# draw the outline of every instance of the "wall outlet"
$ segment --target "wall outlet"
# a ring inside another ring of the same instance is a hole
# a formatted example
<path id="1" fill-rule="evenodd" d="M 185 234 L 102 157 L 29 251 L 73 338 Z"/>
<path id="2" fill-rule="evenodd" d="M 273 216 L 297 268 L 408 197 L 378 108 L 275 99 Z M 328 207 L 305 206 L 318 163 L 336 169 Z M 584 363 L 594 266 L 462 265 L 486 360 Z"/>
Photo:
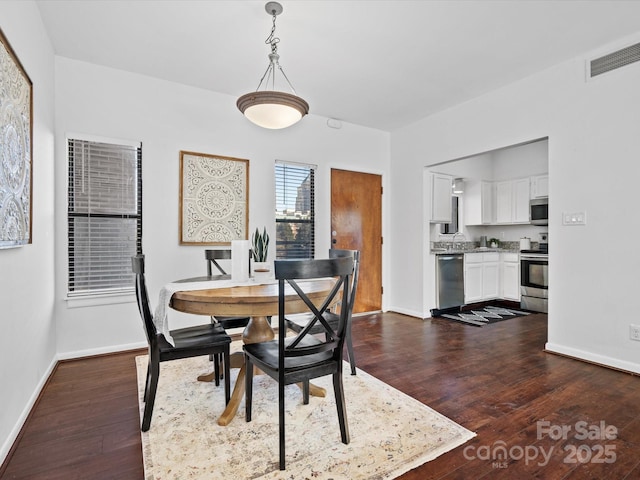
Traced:
<path id="1" fill-rule="evenodd" d="M 640 326 L 631 324 L 629 326 L 629 336 L 631 340 L 640 341 Z"/>

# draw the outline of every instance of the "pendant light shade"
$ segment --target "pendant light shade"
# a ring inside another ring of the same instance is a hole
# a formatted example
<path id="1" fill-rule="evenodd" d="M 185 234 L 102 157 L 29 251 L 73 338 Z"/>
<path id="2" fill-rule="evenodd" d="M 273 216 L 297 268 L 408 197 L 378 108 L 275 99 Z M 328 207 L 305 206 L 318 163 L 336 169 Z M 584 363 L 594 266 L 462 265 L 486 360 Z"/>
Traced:
<path id="1" fill-rule="evenodd" d="M 252 122 L 261 127 L 271 129 L 279 129 L 288 127 L 296 123 L 309 112 L 309 105 L 305 100 L 298 96 L 279 63 L 279 56 L 277 52 L 277 45 L 281 39 L 275 37 L 276 17 L 284 10 L 278 2 L 268 2 L 265 6 L 266 12 L 272 16 L 273 25 L 270 35 L 264 42 L 272 47 L 269 56 L 269 64 L 255 92 L 248 93 L 238 98 L 237 103 L 238 109 Z M 293 93 L 275 90 L 276 72 L 280 72 Z M 264 83 L 265 89 L 259 90 Z"/>
<path id="2" fill-rule="evenodd" d="M 308 113 L 309 107 L 307 102 L 303 99 L 297 96 L 283 92 L 277 91 L 259 91 L 242 95 L 237 102 L 237 106 L 242 113 L 253 123 L 264 128 L 273 129 L 279 129 L 288 127 L 298 122 L 302 117 Z"/>

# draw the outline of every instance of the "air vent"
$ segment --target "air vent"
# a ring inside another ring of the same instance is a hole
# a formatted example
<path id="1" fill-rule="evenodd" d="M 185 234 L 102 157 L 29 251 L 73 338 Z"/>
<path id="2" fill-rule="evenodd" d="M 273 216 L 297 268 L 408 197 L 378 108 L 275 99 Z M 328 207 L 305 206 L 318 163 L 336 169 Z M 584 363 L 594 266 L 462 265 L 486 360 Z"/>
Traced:
<path id="1" fill-rule="evenodd" d="M 590 75 L 592 78 L 596 76 L 622 67 L 636 62 L 640 61 L 640 43 L 636 44 L 595 59 L 590 62 Z"/>

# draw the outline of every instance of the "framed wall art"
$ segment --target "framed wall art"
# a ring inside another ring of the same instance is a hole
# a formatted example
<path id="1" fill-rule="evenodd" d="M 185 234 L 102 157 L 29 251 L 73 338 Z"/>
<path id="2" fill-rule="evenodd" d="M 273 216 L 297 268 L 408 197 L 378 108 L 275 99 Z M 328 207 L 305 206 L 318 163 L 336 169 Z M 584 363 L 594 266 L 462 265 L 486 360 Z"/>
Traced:
<path id="1" fill-rule="evenodd" d="M 18 247 L 32 242 L 32 134 L 33 126 L 32 83 L 30 79 L 2 31 L 0 30 L 0 185 L 0 248 Z"/>
<path id="2" fill-rule="evenodd" d="M 249 160 L 184 151 L 180 151 L 180 218 L 179 222 L 180 244 L 199 245 L 228 245 L 233 240 L 247 240 L 248 233 Z"/>

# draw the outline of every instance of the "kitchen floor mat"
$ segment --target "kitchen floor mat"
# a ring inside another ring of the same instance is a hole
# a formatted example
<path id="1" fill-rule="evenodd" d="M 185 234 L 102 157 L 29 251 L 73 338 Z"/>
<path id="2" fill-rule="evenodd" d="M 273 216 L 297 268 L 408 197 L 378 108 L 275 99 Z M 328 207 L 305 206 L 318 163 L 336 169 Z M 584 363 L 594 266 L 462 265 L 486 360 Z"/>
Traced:
<path id="1" fill-rule="evenodd" d="M 498 322 L 512 318 L 529 315 L 529 312 L 493 306 L 487 306 L 487 307 L 460 312 L 456 314 L 444 314 L 439 318 L 445 318 L 467 324 L 480 327 L 489 324 Z"/>

